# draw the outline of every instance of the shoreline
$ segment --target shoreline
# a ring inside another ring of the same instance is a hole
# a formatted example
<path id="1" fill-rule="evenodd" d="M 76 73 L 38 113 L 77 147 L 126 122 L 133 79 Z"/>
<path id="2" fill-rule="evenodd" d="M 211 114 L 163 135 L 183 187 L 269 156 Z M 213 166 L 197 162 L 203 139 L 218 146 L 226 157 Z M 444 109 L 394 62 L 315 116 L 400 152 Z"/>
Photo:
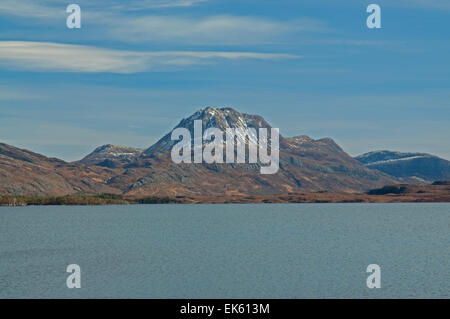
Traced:
<path id="1" fill-rule="evenodd" d="M 155 204 L 260 204 L 283 203 L 450 203 L 450 182 L 440 182 L 427 185 L 416 185 L 406 184 L 390 185 L 364 193 L 353 193 L 324 191 L 305 193 L 291 193 L 267 195 L 241 195 L 243 194 L 220 196 L 177 196 L 173 197 L 165 196 L 155 196 L 140 198 L 134 198 L 116 194 L 76 194 L 61 196 L 42 197 L 36 196 L 24 196 L 0 195 L 0 206 L 14 207 L 19 206 L 88 206 L 111 205 L 132 205 Z"/>

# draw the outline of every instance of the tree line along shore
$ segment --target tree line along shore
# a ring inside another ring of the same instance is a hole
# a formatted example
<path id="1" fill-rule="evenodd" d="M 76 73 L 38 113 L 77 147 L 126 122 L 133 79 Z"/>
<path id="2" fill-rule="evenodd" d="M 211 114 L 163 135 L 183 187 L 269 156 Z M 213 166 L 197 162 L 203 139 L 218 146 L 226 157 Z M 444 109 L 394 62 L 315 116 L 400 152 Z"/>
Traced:
<path id="1" fill-rule="evenodd" d="M 371 190 L 365 193 L 355 193 L 320 191 L 305 193 L 292 193 L 268 195 L 258 195 L 208 196 L 175 196 L 175 198 L 154 196 L 142 198 L 133 198 L 125 197 L 119 194 L 77 194 L 62 196 L 49 197 L 27 196 L 0 195 L 0 206 L 57 205 L 116 205 L 139 204 L 227 204 L 234 203 L 238 204 L 291 203 L 384 203 L 407 202 L 450 202 L 450 181 L 441 181 L 426 185 L 418 185 L 404 184 L 388 185 L 378 189 Z"/>
<path id="2" fill-rule="evenodd" d="M 177 203 L 177 200 L 166 197 L 151 197 L 136 199 L 129 199 L 125 198 L 121 195 L 113 194 L 75 194 L 71 195 L 50 197 L 26 196 L 0 195 L 0 206 L 9 206 L 52 205 L 113 205 L 136 204 L 162 204 Z"/>

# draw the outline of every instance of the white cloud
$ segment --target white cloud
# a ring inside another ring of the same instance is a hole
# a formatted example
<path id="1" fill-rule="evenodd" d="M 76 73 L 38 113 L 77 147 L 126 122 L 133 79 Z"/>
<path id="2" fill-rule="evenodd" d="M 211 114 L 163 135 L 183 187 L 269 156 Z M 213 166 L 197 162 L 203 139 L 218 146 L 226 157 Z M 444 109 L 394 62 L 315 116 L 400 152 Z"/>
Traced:
<path id="1" fill-rule="evenodd" d="M 288 54 L 245 52 L 181 51 L 168 51 L 148 52 L 113 50 L 89 46 L 43 42 L 5 41 L 0 41 L 0 66 L 13 69 L 36 71 L 51 71 L 84 72 L 132 73 L 157 70 L 161 71 L 171 68 L 195 65 L 222 60 L 250 59 L 263 60 L 291 59 L 301 57 Z"/>
<path id="2" fill-rule="evenodd" d="M 404 6 L 415 6 L 424 7 L 432 9 L 436 9 L 441 10 L 441 9 L 446 10 L 450 10 L 450 2 L 447 0 L 400 0 L 398 4 L 400 4 Z"/>
<path id="3" fill-rule="evenodd" d="M 58 14 L 58 8 L 48 6 L 41 3 L 34 2 L 29 0 L 23 0 L 19 1 L 13 0 L 2 0 L 0 3 L 0 15 L 8 15 L 21 17 L 42 18 L 40 19 L 56 18 Z M 64 7 L 59 10 L 61 14 L 65 12 Z"/>
<path id="4" fill-rule="evenodd" d="M 311 19 L 299 19 L 292 21 L 280 22 L 263 18 L 243 16 L 218 15 L 199 18 L 147 15 L 133 18 L 104 16 L 105 23 L 110 26 L 106 31 L 111 37 L 126 42 L 168 42 L 198 44 L 247 44 L 277 42 L 293 33 L 309 31 L 321 31 L 325 30 L 324 24 L 319 21 Z"/>
<path id="5" fill-rule="evenodd" d="M 118 4 L 115 6 L 125 10 L 141 10 L 146 9 L 163 8 L 184 7 L 188 7 L 195 6 L 207 1 L 209 0 L 144 0 L 144 1 L 141 0 L 137 1 L 129 1 L 125 4 Z"/>
<path id="6" fill-rule="evenodd" d="M 97 11 L 100 13 L 106 8 L 110 11 L 129 11 L 164 8 L 187 7 L 195 6 L 208 1 L 209 0 L 127 0 L 126 2 L 122 1 L 106 0 L 98 0 L 94 2 L 90 0 L 78 0 L 74 1 L 83 8 Z M 0 0 L 0 14 L 4 14 L 23 17 L 44 18 L 55 18 L 65 13 L 65 9 L 70 2 L 65 3 L 58 0 L 19 0 Z"/>

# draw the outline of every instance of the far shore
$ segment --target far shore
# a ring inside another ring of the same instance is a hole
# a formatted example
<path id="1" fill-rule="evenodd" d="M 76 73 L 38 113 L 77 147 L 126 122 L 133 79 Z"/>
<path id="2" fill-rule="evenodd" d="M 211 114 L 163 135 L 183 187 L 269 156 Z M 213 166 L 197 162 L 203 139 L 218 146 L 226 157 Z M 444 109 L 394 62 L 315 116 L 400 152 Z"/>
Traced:
<path id="1" fill-rule="evenodd" d="M 405 184 L 391 185 L 378 189 L 372 190 L 366 193 L 357 193 L 335 192 L 324 191 L 305 193 L 294 193 L 263 195 L 256 195 L 228 194 L 224 196 L 161 196 L 163 197 L 156 196 L 141 198 L 132 198 L 117 194 L 76 194 L 50 197 L 28 196 L 0 195 L 0 206 L 20 206 L 53 205 L 83 205 L 87 206 L 104 205 L 127 205 L 150 204 L 255 204 L 278 203 L 394 203 L 441 202 L 446 203 L 450 202 L 450 182 L 437 182 L 427 185 L 411 185 Z"/>

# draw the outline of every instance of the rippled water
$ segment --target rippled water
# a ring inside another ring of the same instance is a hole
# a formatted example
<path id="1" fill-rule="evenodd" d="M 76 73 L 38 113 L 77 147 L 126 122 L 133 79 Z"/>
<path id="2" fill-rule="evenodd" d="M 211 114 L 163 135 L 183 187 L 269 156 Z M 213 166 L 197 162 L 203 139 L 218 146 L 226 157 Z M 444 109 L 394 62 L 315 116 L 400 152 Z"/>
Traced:
<path id="1" fill-rule="evenodd" d="M 266 205 L 159 205 L 80 207 L 34 207 L 0 208 L 0 298 L 238 298 L 387 298 L 450 297 L 450 204 L 270 204 Z M 366 285 L 366 266 L 373 263 L 381 265 L 381 289 L 368 289 Z M 66 284 L 66 266 L 77 263 L 81 268 L 81 289 L 67 289 Z"/>

